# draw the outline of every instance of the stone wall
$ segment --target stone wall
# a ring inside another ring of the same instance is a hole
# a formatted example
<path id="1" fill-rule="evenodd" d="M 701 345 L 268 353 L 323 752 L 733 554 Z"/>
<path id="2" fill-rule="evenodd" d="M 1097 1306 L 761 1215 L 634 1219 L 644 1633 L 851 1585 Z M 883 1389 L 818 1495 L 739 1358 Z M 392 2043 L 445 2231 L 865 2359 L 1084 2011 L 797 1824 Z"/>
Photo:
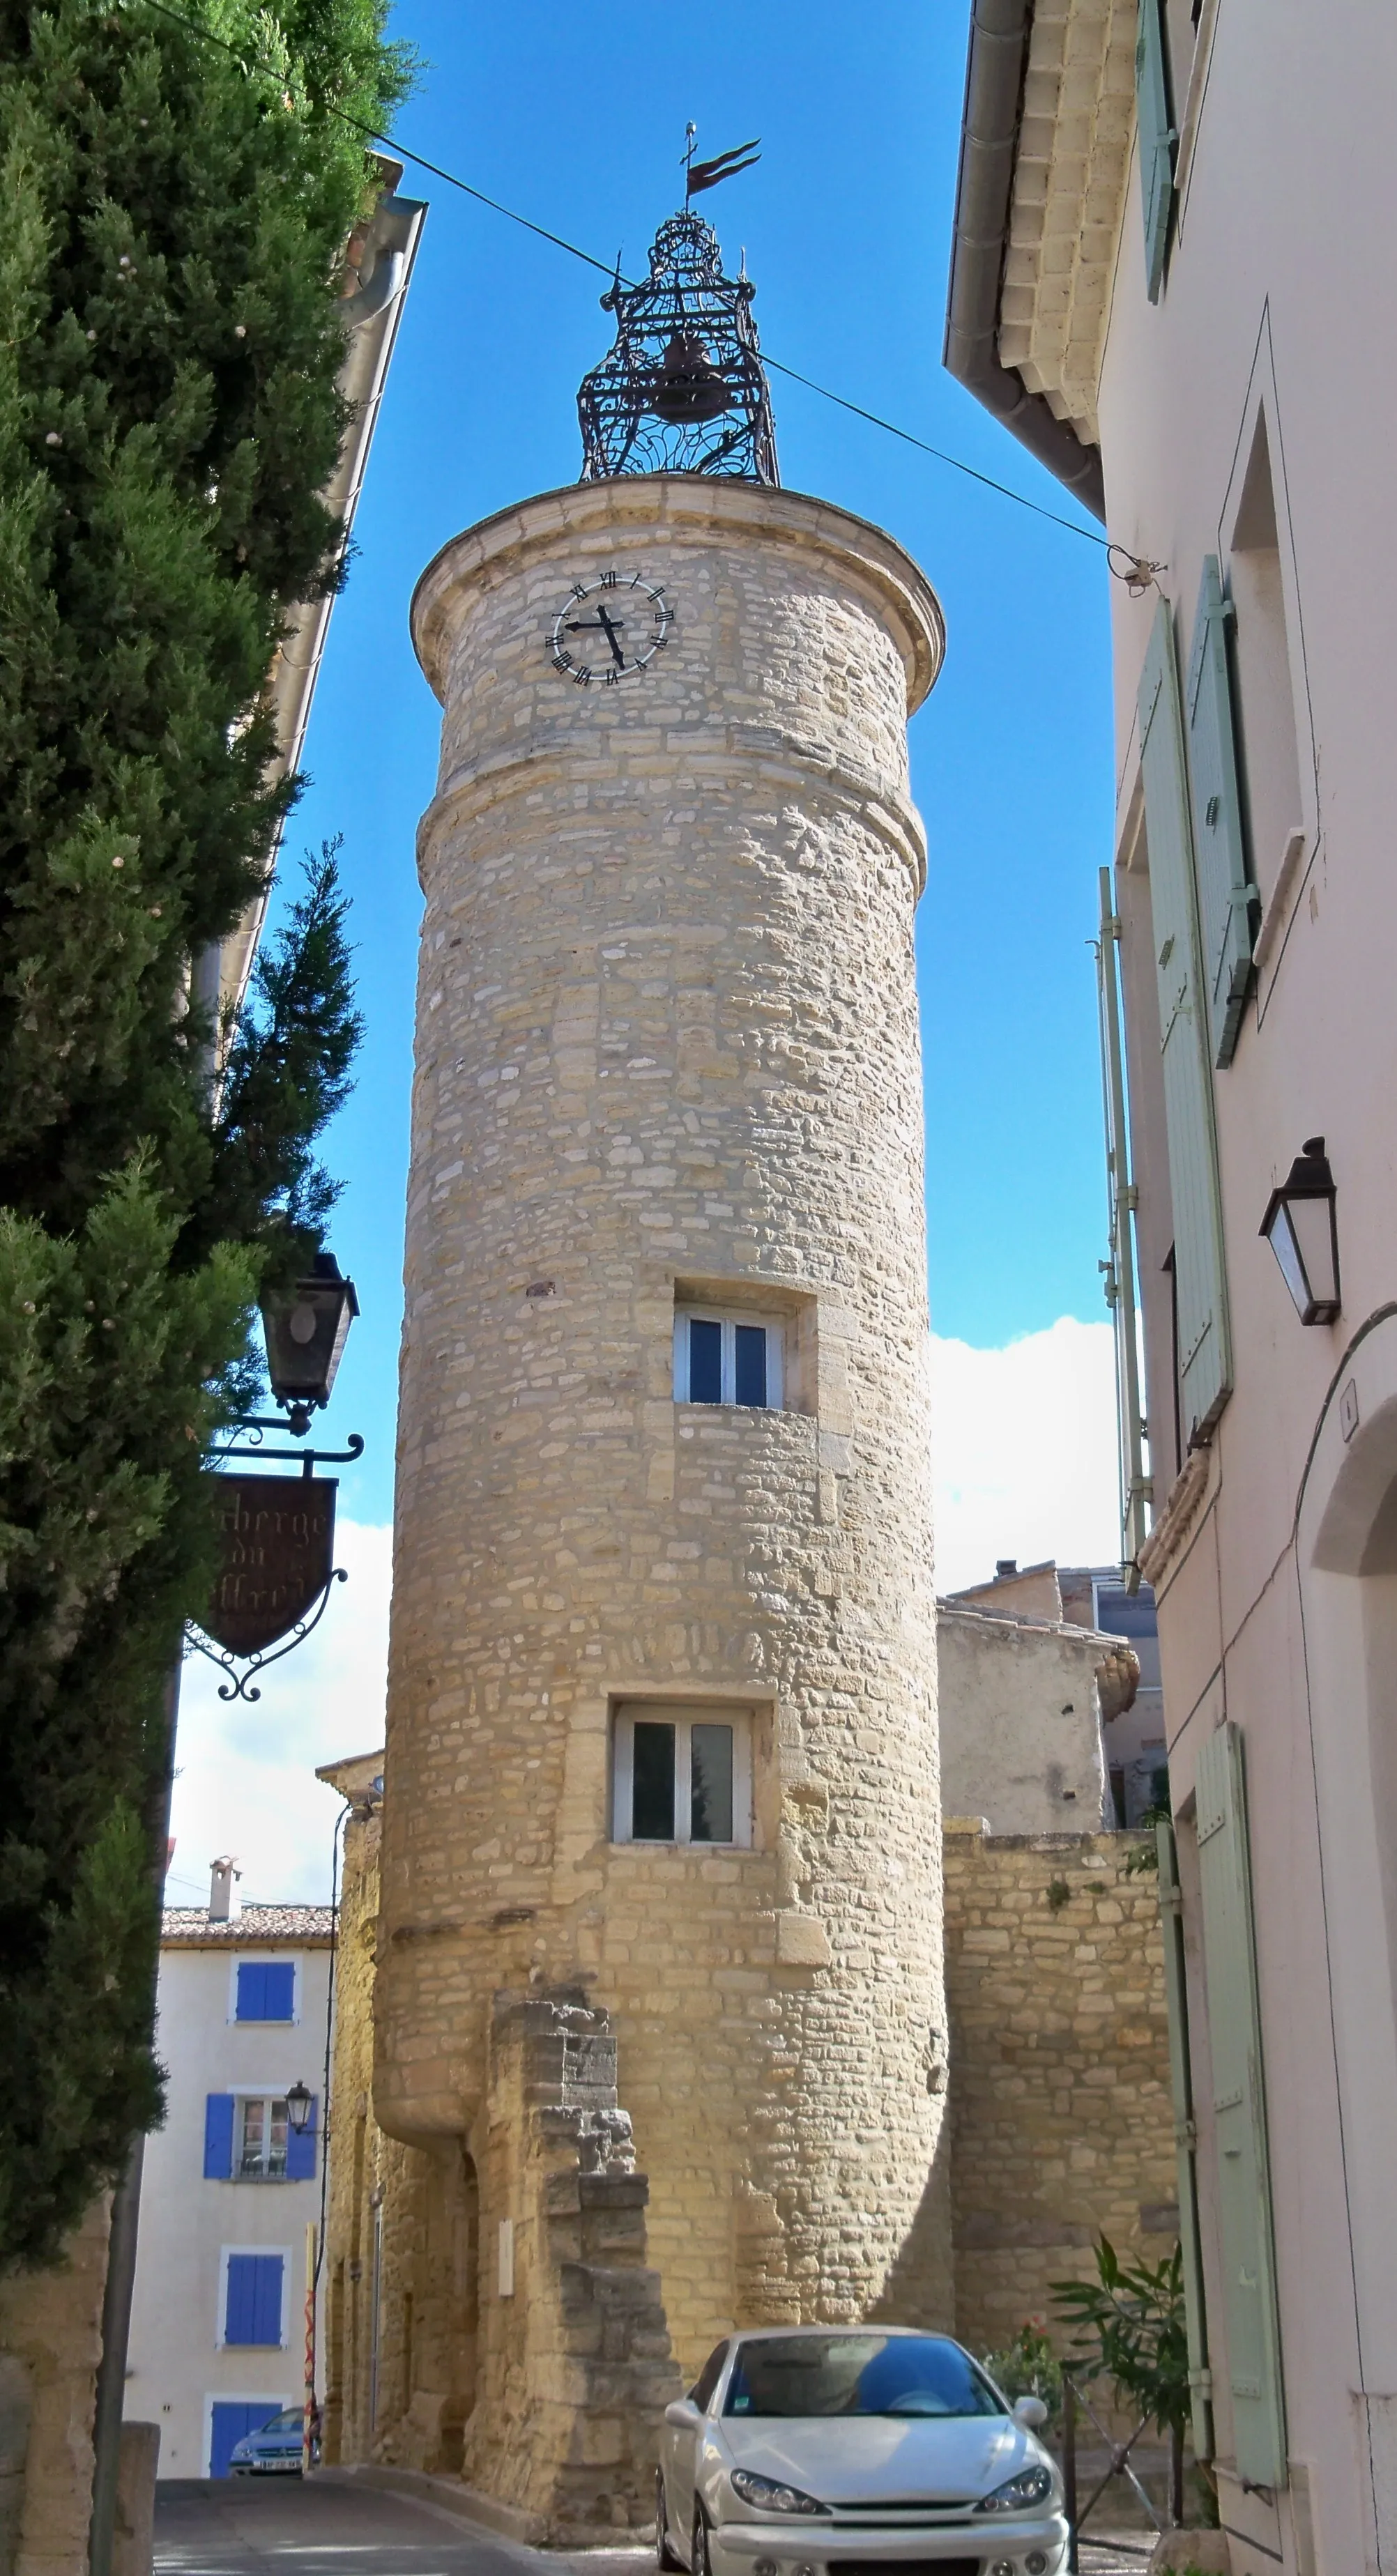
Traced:
<path id="1" fill-rule="evenodd" d="M 1133 1834 L 987 1838 L 973 1828 L 948 1826 L 945 1845 L 947 1984 L 951 2029 L 952 2176 L 958 2333 L 976 2351 L 1004 2345 L 1030 2315 L 1052 2324 L 1051 2282 L 1091 2274 L 1093 2239 L 1103 2231 L 1119 2249 L 1159 2260 L 1177 2237 L 1176 2182 L 1163 1958 L 1156 1876 L 1126 1874 L 1126 1857 L 1142 1845 Z"/>
<path id="2" fill-rule="evenodd" d="M 0 2576 L 87 2576 L 94 2454 L 92 2438 L 109 2220 L 109 2197 L 102 2194 L 68 2242 L 63 2263 L 55 2269 L 0 2279 Z"/>
<path id="3" fill-rule="evenodd" d="M 886 536 L 826 504 L 717 477 L 630 477 L 536 497 L 452 542 L 419 585 L 413 631 L 444 711 L 439 791 L 420 832 L 423 922 L 408 1219 L 374 2100 L 382 2126 L 415 2152 L 453 2143 L 479 2176 L 481 2236 L 492 2242 L 486 2102 L 494 1995 L 578 1987 L 614 2024 L 671 2330 L 687 2371 L 732 2322 L 951 2310 L 949 2230 L 939 2149 L 943 2048 L 920 1068 L 911 932 L 925 859 L 907 784 L 906 722 L 940 662 L 940 611 L 919 572 Z M 750 1738 L 750 1848 L 632 1846 L 613 1833 L 611 1771 L 617 1712 L 634 1699 L 703 1706 Z M 663 583 L 674 621 L 654 668 L 613 688 L 578 688 L 552 667 L 546 639 L 573 583 Z M 780 1330 L 788 1378 L 780 1410 L 675 1401 L 675 1309 L 687 1300 L 735 1308 Z"/>
<path id="4" fill-rule="evenodd" d="M 453 2140 L 417 2150 L 387 2136 L 373 2118 L 369 2091 L 378 1917 L 380 1819 L 372 1804 L 359 1801 L 347 1822 L 332 2087 L 335 2152 L 331 2154 L 324 2323 L 326 2374 L 323 2441 L 326 2464 L 371 2463 L 453 2476 L 516 2514 L 518 2536 L 564 2543 L 644 2526 L 651 2520 L 660 2409 L 683 2386 L 671 2353 L 657 2274 L 646 2262 L 647 2177 L 637 2171 L 629 2119 L 617 2104 L 615 2035 L 579 1993 L 500 1995 L 492 2008 L 483 2176 Z M 508 2282 L 498 2217 L 481 2244 L 481 2196 L 509 2229 Z M 329 1766 L 338 1781 L 370 1764 Z"/>

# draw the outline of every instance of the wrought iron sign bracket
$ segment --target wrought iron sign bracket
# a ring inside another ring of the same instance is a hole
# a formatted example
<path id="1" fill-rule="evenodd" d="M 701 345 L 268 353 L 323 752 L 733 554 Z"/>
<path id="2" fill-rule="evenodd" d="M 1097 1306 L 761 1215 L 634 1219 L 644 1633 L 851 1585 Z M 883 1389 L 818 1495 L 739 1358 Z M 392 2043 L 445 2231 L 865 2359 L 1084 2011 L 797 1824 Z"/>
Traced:
<path id="1" fill-rule="evenodd" d="M 334 1452 L 311 1449 L 269 1448 L 261 1444 L 260 1434 L 270 1431 L 300 1438 L 309 1426 L 308 1418 L 298 1427 L 294 1408 L 290 1419 L 251 1417 L 236 1426 L 233 1441 L 214 1455 L 217 1463 L 233 1458 L 246 1457 L 255 1460 L 300 1463 L 304 1477 L 309 1479 L 318 1465 L 354 1462 L 362 1455 L 365 1444 L 363 1436 L 356 1433 L 349 1436 L 347 1448 Z M 245 1446 L 237 1445 L 244 1434 L 258 1435 Z"/>

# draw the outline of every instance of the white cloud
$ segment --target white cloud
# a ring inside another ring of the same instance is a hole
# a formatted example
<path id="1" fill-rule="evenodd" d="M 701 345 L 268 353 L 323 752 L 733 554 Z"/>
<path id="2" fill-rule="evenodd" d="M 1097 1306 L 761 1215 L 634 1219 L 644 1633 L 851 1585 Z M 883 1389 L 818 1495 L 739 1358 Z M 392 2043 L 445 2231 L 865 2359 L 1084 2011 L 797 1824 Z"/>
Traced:
<path id="1" fill-rule="evenodd" d="M 341 1520 L 335 1554 L 351 1579 L 336 1588 L 313 1638 L 263 1675 L 259 1703 L 220 1703 L 214 1667 L 194 1655 L 184 1665 L 172 1823 L 177 1846 L 168 1890 L 172 1904 L 194 1904 L 207 1897 L 209 1860 L 234 1851 L 244 1864 L 243 1895 L 268 1901 L 326 1901 L 330 1890 L 330 1843 L 340 1801 L 313 1776 L 317 1764 L 382 1743 L 391 1566 L 391 1530 Z M 933 1337 L 935 1508 L 938 1588 L 951 1590 L 991 1577 L 998 1556 L 1072 1563 L 1111 1562 L 1117 1551 L 1114 1388 L 1111 1327 L 1066 1319 L 997 1350 Z"/>
<path id="2" fill-rule="evenodd" d="M 341 1808 L 337 1794 L 313 1777 L 316 1766 L 339 1756 L 374 1750 L 383 1740 L 391 1555 L 391 1529 L 339 1520 L 334 1557 L 350 1579 L 334 1588 L 320 1623 L 308 1641 L 262 1675 L 259 1702 L 219 1702 L 220 1675 L 204 1657 L 191 1653 L 183 1665 L 171 1829 L 177 1843 L 167 1888 L 171 1904 L 207 1902 L 209 1860 L 232 1851 L 243 1863 L 242 1896 L 263 1901 L 329 1901 L 332 1833 Z"/>
<path id="3" fill-rule="evenodd" d="M 1064 1564 L 1109 1563 L 1119 1550 L 1113 1340 L 1111 1325 L 1062 1318 L 1049 1328 L 994 1349 L 933 1337 L 933 1456 L 938 1590 L 951 1591 L 992 1577 L 997 1558 L 1014 1557 L 1023 1565 L 1051 1557 Z"/>

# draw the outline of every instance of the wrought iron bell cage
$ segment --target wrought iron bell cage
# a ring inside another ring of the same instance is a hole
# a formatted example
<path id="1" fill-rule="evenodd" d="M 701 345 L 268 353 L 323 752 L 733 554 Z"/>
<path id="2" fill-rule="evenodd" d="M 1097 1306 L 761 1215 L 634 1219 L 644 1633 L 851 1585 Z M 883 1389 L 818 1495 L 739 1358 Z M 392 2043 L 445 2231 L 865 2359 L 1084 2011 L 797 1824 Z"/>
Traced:
<path id="1" fill-rule="evenodd" d="M 624 286 L 619 275 L 600 303 L 617 317 L 616 341 L 605 359 L 584 378 L 578 397 L 585 481 L 656 472 L 706 473 L 777 485 L 779 480 L 771 405 L 751 308 L 755 288 L 744 272 L 735 280 L 725 276 L 717 236 L 702 218 L 686 210 L 662 223 L 649 255 L 649 278 L 635 287 Z"/>

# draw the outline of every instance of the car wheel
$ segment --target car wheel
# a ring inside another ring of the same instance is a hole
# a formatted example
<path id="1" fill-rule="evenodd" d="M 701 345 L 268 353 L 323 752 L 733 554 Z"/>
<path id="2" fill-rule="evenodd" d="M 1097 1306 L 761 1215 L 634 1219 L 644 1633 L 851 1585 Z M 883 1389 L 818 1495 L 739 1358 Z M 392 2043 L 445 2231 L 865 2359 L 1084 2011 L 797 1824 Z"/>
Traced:
<path id="1" fill-rule="evenodd" d="M 674 2550 L 668 2536 L 667 2509 L 663 2472 L 657 2468 L 655 2481 L 656 2501 L 656 2563 L 659 2570 L 668 2572 L 682 2569 L 682 2562 Z"/>
<path id="2" fill-rule="evenodd" d="M 702 2508 L 696 2508 L 694 2520 L 690 2566 L 691 2576 L 713 2576 L 709 2543 L 709 2527 Z"/>

